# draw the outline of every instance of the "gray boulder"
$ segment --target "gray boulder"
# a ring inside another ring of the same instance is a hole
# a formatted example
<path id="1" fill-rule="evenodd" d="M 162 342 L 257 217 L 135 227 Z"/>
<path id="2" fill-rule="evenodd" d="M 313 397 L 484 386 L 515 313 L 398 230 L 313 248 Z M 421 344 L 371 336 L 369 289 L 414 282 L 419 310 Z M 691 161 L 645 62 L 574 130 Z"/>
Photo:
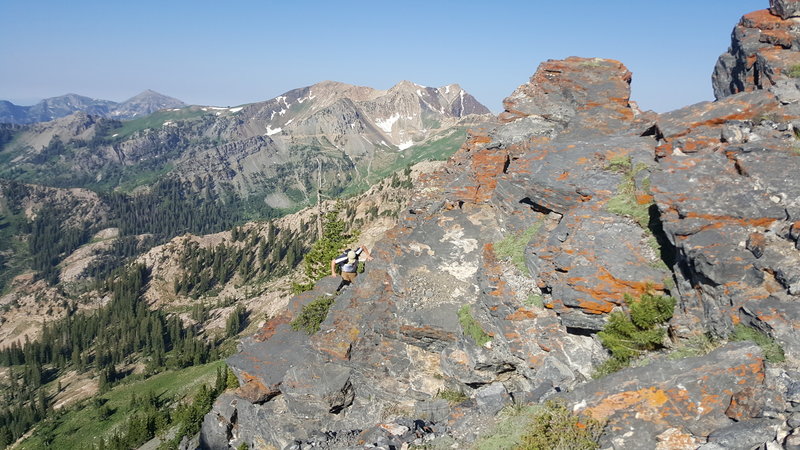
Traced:
<path id="1" fill-rule="evenodd" d="M 511 403 L 511 397 L 502 383 L 497 382 L 479 388 L 475 393 L 475 398 L 478 408 L 483 414 L 490 415 L 494 415 Z"/>

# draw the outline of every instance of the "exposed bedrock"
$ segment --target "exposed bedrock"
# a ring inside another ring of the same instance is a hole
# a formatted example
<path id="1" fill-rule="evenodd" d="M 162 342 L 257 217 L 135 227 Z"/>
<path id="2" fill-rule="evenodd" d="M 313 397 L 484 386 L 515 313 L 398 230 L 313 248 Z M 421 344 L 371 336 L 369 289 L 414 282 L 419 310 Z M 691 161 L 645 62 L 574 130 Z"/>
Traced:
<path id="1" fill-rule="evenodd" d="M 538 402 L 557 395 L 576 409 L 608 421 L 602 443 L 615 448 L 706 448 L 791 444 L 799 432 L 800 374 L 792 370 L 800 355 L 800 298 L 800 158 L 795 131 L 800 93 L 784 67 L 795 55 L 792 15 L 795 2 L 775 2 L 771 10 L 746 15 L 734 33 L 731 53 L 720 58 L 714 80 L 719 99 L 660 115 L 640 111 L 630 100 L 631 73 L 617 60 L 577 58 L 546 62 L 505 101 L 498 128 L 472 130 L 459 152 L 439 171 L 423 179 L 415 197 L 395 228 L 370 251 L 375 258 L 353 284 L 337 296 L 319 332 L 310 336 L 289 326 L 305 304 L 332 293 L 339 281 L 326 277 L 312 290 L 295 297 L 285 312 L 269 321 L 228 360 L 243 386 L 236 392 L 220 397 L 203 424 L 202 442 L 213 448 L 272 445 L 278 448 L 389 446 L 423 442 L 445 435 L 467 444 L 489 429 L 496 412 L 512 402 Z M 739 322 L 757 328 L 779 342 L 790 362 L 778 367 L 765 362 L 761 349 L 749 343 L 730 343 L 705 356 L 674 361 L 654 354 L 655 362 L 591 381 L 593 370 L 609 356 L 595 337 L 611 312 L 628 309 L 625 298 L 649 292 L 670 295 L 678 300 L 669 328 L 672 345 L 705 333 L 725 339 Z M 462 392 L 468 400 L 447 402 L 445 393 Z"/>

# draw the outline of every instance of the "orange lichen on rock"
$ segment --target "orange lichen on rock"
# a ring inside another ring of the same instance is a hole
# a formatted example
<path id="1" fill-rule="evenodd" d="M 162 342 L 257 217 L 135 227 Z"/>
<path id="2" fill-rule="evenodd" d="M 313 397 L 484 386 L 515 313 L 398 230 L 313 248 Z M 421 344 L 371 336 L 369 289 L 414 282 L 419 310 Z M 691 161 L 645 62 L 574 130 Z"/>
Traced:
<path id="1" fill-rule="evenodd" d="M 627 391 L 605 397 L 596 405 L 585 409 L 584 412 L 599 420 L 604 420 L 613 415 L 619 411 L 635 411 L 636 414 L 647 420 L 658 421 L 660 416 L 659 409 L 670 400 L 666 392 L 658 388 L 653 387 L 649 387 L 633 391 Z"/>
<path id="2" fill-rule="evenodd" d="M 287 324 L 291 321 L 291 317 L 285 312 L 266 322 L 258 331 L 255 336 L 256 341 L 264 341 L 270 338 L 276 333 L 278 326 L 282 325 Z"/>
<path id="3" fill-rule="evenodd" d="M 525 308 L 521 308 L 516 311 L 510 315 L 506 316 L 505 320 L 515 321 L 536 319 L 537 315 L 534 311 Z"/>
<path id="4" fill-rule="evenodd" d="M 360 334 L 360 330 L 355 327 L 351 327 L 347 328 L 337 327 L 335 333 L 326 334 L 319 338 L 314 340 L 314 345 L 317 349 L 326 353 L 336 359 L 343 360 L 349 360 L 352 346 Z"/>
<path id="5" fill-rule="evenodd" d="M 763 9 L 749 13 L 743 16 L 740 22 L 742 26 L 749 28 L 756 28 L 764 31 L 782 29 L 788 30 L 793 24 L 793 21 L 785 20 L 780 17 L 773 14 L 767 9 Z"/>
<path id="6" fill-rule="evenodd" d="M 664 290 L 664 284 L 653 280 L 637 281 L 624 280 L 616 278 L 605 267 L 598 267 L 595 277 L 590 280 L 580 277 L 569 278 L 566 280 L 574 290 L 590 295 L 591 300 L 580 301 L 579 307 L 588 313 L 597 314 L 610 312 L 621 301 L 625 293 L 637 297 L 649 292 Z"/>
<path id="7" fill-rule="evenodd" d="M 768 227 L 778 219 L 768 217 L 762 218 L 740 218 L 708 214 L 703 214 L 695 212 L 686 212 L 684 218 L 696 218 L 706 220 L 712 222 L 716 222 L 726 224 L 731 224 L 754 227 Z"/>

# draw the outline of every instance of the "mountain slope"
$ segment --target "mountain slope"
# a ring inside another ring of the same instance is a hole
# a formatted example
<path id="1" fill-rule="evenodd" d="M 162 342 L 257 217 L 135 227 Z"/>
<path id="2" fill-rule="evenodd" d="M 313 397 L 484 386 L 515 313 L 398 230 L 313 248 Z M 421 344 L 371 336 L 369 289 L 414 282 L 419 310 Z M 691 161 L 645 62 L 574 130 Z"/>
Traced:
<path id="1" fill-rule="evenodd" d="M 219 346 L 226 352 L 235 345 L 231 338 L 245 327 L 251 333 L 268 318 L 281 313 L 291 295 L 292 281 L 300 280 L 299 259 L 316 233 L 314 226 L 318 211 L 316 207 L 267 222 L 251 222 L 220 233 L 201 235 L 188 234 L 170 240 L 141 254 L 132 265 L 142 264 L 149 281 L 143 288 L 137 301 L 137 311 L 147 305 L 170 321 L 176 319 L 201 342 Z M 16 277 L 0 298 L 0 349 L 7 350 L 12 343 L 41 342 L 43 322 L 57 328 L 68 315 L 74 323 L 83 323 L 97 309 L 105 313 L 110 298 L 119 294 L 113 287 L 119 272 L 103 283 L 91 283 L 92 277 L 82 270 L 104 259 L 109 249 L 125 243 L 126 237 L 117 229 L 106 228 L 95 234 L 92 240 L 76 249 L 70 249 L 60 265 L 61 277 L 57 286 L 50 286 L 30 271 Z M 54 385 L 40 388 L 58 414 L 43 421 L 32 419 L 36 427 L 20 448 L 38 448 L 44 440 L 56 446 L 81 447 L 95 443 L 98 438 L 112 440 L 115 427 L 104 419 L 99 427 L 96 418 L 96 409 L 81 401 L 91 396 L 115 399 L 117 392 L 129 390 L 127 380 L 104 395 L 102 380 L 108 365 L 83 364 L 74 355 L 71 362 L 43 363 L 50 380 L 58 380 L 58 390 Z M 414 182 L 436 168 L 439 163 L 423 163 L 395 174 L 361 195 L 342 201 L 326 200 L 321 206 L 323 212 L 337 210 L 350 231 L 359 230 L 359 243 L 369 247 L 396 223 L 398 213 L 409 200 Z M 101 226 L 110 213 L 96 195 L 83 191 L 16 186 L 17 195 L 0 197 L 0 203 L 26 205 L 20 213 L 34 215 L 43 214 L 42 205 L 58 201 L 76 205 L 75 215 L 64 220 L 72 226 L 86 220 Z M 189 385 L 208 381 L 186 371 L 176 371 L 173 363 L 164 368 L 136 352 L 126 352 L 124 360 L 115 364 L 119 379 L 134 375 L 130 382 L 163 387 L 162 383 Z M 227 275 L 218 277 L 219 264 L 209 265 L 204 262 L 208 256 L 223 262 Z M 0 367 L 3 380 L 20 376 L 20 371 Z M 17 397 L 3 389 L 0 396 L 7 404 L 16 403 Z M 89 345 L 75 351 L 95 354 L 102 351 Z M 231 318 L 238 314 L 241 320 L 236 327 L 231 327 Z M 14 436 L 22 434 L 26 428 L 13 428 Z M 198 371 L 207 372 L 199 362 L 195 362 Z M 117 413 L 112 420 L 118 422 L 122 420 Z M 18 417 L 9 419 L 5 422 L 19 422 Z M 175 408 L 167 402 L 161 406 Z M 179 401 L 182 395 L 170 400 Z"/>

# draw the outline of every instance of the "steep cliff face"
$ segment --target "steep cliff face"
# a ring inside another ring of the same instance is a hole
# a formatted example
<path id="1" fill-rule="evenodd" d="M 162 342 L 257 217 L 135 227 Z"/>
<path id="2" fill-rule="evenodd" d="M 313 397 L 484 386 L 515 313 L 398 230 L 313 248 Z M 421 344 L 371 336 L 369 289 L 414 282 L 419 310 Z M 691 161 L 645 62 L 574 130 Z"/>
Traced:
<path id="1" fill-rule="evenodd" d="M 212 448 L 234 448 L 241 444 L 286 448 L 419 444 L 444 434 L 464 444 L 476 440 L 503 406 L 561 396 L 577 412 L 587 412 L 607 422 L 601 444 L 618 448 L 695 448 L 705 443 L 723 446 L 789 445 L 798 438 L 796 411 L 798 340 L 798 215 L 800 157 L 794 132 L 800 113 L 797 87 L 786 82 L 778 93 L 761 79 L 712 103 L 703 103 L 661 115 L 640 111 L 629 102 L 631 73 L 620 62 L 603 59 L 571 58 L 543 63 L 530 80 L 507 98 L 499 127 L 472 130 L 465 144 L 443 169 L 428 178 L 395 228 L 373 249 L 374 260 L 353 286 L 338 294 L 319 332 L 309 337 L 289 326 L 306 304 L 332 293 L 338 281 L 326 278 L 312 291 L 296 297 L 228 360 L 243 386 L 239 391 L 221 396 L 203 424 L 200 443 Z M 669 325 L 671 347 L 707 332 L 723 340 L 739 322 L 762 330 L 783 346 L 789 363 L 780 367 L 766 362 L 759 346 L 732 342 L 705 356 L 672 361 L 663 353 L 650 355 L 656 362 L 591 381 L 591 373 L 607 356 L 593 334 L 603 328 L 610 312 L 629 308 L 623 298 L 648 292 L 673 295 L 679 301 Z M 441 392 L 458 390 L 470 398 L 454 406 L 441 398 Z M 717 78 L 739 79 L 736 68 L 717 66 Z M 770 18 L 759 32 L 766 34 L 785 19 L 766 11 Z M 791 11 L 791 2 L 774 2 L 773 11 Z"/>

